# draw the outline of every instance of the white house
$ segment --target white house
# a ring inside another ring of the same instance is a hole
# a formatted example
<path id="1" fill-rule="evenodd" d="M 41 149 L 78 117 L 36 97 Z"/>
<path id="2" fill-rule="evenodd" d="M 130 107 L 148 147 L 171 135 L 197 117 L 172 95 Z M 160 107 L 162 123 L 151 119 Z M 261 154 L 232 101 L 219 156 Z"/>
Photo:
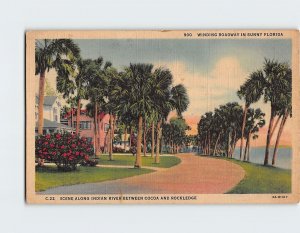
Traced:
<path id="1" fill-rule="evenodd" d="M 57 96 L 45 96 L 44 99 L 44 125 L 43 134 L 64 130 L 71 132 L 74 130 L 70 127 L 66 125 L 60 123 L 60 116 L 61 104 Z M 35 116 L 36 126 L 35 131 L 37 135 L 38 117 L 38 106 L 39 100 L 38 96 L 36 96 L 35 107 Z"/>

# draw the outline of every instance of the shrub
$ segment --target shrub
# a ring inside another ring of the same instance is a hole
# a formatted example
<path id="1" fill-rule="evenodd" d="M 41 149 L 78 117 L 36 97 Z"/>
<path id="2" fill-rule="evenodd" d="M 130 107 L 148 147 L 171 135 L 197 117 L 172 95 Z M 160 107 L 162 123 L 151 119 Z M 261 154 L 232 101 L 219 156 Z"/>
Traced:
<path id="1" fill-rule="evenodd" d="M 56 164 L 59 170 L 68 171 L 75 170 L 79 163 L 85 160 L 89 160 L 89 156 L 92 156 L 94 152 L 93 145 L 89 142 L 87 142 L 87 139 L 83 137 L 81 139 L 79 136 L 66 132 L 61 133 L 56 133 L 44 135 L 37 136 L 35 142 L 35 154 L 37 159 L 44 159 L 48 161 Z"/>
<path id="2" fill-rule="evenodd" d="M 89 160 L 84 160 L 81 162 L 80 163 L 81 166 L 87 166 L 94 167 L 98 164 L 98 160 L 96 159 L 87 159 Z"/>
<path id="3" fill-rule="evenodd" d="M 113 147 L 113 153 L 125 153 L 125 149 L 120 147 Z"/>

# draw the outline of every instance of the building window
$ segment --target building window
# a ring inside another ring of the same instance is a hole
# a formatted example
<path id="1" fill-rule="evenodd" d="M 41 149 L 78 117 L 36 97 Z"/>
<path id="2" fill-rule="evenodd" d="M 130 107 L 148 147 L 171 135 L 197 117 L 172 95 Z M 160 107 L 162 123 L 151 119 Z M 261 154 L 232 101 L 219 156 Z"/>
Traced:
<path id="1" fill-rule="evenodd" d="M 87 130 L 91 129 L 91 121 L 80 121 L 80 129 L 83 130 Z M 73 123 L 74 128 L 76 128 L 76 121 L 74 121 L 74 125 Z"/>

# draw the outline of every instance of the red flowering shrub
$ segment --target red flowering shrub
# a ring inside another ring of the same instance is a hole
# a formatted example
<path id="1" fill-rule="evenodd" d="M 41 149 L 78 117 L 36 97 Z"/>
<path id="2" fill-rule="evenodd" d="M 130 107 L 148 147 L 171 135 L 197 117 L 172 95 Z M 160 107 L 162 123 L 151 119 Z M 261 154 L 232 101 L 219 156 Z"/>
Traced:
<path id="1" fill-rule="evenodd" d="M 80 137 L 67 132 L 57 133 L 37 136 L 35 142 L 35 152 L 36 158 L 40 159 L 44 159 L 51 162 L 55 163 L 57 165 L 58 169 L 66 171 L 75 170 L 77 165 L 78 164 L 85 160 L 89 160 L 89 157 L 93 155 L 94 151 L 93 146 L 90 142 L 87 142 L 86 138 Z"/>

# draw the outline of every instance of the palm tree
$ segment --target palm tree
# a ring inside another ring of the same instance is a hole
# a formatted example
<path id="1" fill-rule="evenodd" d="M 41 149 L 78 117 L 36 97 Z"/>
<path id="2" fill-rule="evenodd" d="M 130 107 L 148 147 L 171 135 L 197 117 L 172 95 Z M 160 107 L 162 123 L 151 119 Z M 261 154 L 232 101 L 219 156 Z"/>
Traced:
<path id="1" fill-rule="evenodd" d="M 153 108 L 153 100 L 151 94 L 151 89 L 153 88 L 151 84 L 153 64 L 143 64 L 139 63 L 137 64 L 130 64 L 130 66 L 125 69 L 125 73 L 122 74 L 123 78 L 121 85 L 125 84 L 126 86 L 123 90 L 123 94 L 121 100 L 120 98 L 119 106 L 122 106 L 122 112 L 130 112 L 131 114 L 138 123 L 137 136 L 137 152 L 134 167 L 139 168 L 142 166 L 141 159 L 141 147 L 143 127 L 143 120 L 148 112 Z"/>
<path id="2" fill-rule="evenodd" d="M 242 157 L 243 147 L 244 133 L 246 121 L 247 112 L 250 105 L 258 101 L 261 97 L 263 93 L 264 85 L 264 77 L 262 71 L 258 71 L 251 73 L 249 78 L 246 81 L 240 88 L 237 93 L 237 94 L 239 98 L 244 100 L 245 104 L 243 112 L 243 118 L 241 131 L 242 133 L 241 137 L 240 150 L 240 160 Z"/>
<path id="3" fill-rule="evenodd" d="M 109 142 L 108 144 L 109 148 L 108 153 L 109 151 L 109 160 L 113 160 L 113 149 L 114 133 L 117 120 L 117 117 L 120 116 L 123 109 L 122 99 L 124 96 L 124 91 L 130 91 L 130 89 L 127 85 L 126 81 L 122 79 L 122 74 L 118 73 L 116 69 L 110 66 L 108 66 L 110 67 L 104 70 L 104 75 L 106 76 L 108 83 L 106 90 L 106 102 L 105 107 L 107 114 L 108 112 L 110 117 L 109 120 Z"/>
<path id="4" fill-rule="evenodd" d="M 167 120 L 168 115 L 172 110 L 176 110 L 178 116 L 181 116 L 183 112 L 187 109 L 189 104 L 189 100 L 186 89 L 182 84 L 177 85 L 172 87 L 173 77 L 171 72 L 167 69 L 159 68 L 154 71 L 151 86 L 152 86 L 151 95 L 152 99 L 152 103 L 155 103 L 150 110 L 156 112 L 158 121 L 157 126 L 156 148 L 155 163 L 159 163 L 159 156 L 160 144 L 162 132 L 162 128 L 161 128 L 163 121 Z"/>
<path id="5" fill-rule="evenodd" d="M 217 155 L 216 154 L 216 152 L 220 139 L 221 136 L 226 129 L 224 123 L 225 123 L 224 114 L 221 110 L 222 109 L 216 108 L 214 113 L 212 122 L 213 126 L 214 133 L 216 136 L 216 140 L 214 144 L 213 156 Z"/>
<path id="6" fill-rule="evenodd" d="M 99 156 L 100 154 L 100 145 L 98 131 L 98 117 L 100 109 L 101 107 L 103 111 L 103 109 L 105 104 L 106 95 L 106 91 L 108 86 L 108 78 L 106 74 L 107 70 L 112 66 L 111 62 L 106 62 L 103 67 L 103 59 L 104 58 L 100 57 L 97 59 L 92 61 L 90 69 L 93 69 L 93 73 L 89 73 L 91 74 L 88 79 L 88 86 L 87 90 L 90 101 L 93 104 L 94 108 L 94 114 L 92 114 L 94 117 L 94 129 L 95 127 L 94 134 L 96 151 L 96 155 Z"/>
<path id="7" fill-rule="evenodd" d="M 241 106 L 236 102 L 230 102 L 224 105 L 221 105 L 212 112 L 206 112 L 201 118 L 198 124 L 198 137 L 197 137 L 202 148 L 202 153 L 209 155 L 211 155 L 211 148 L 213 145 L 213 155 L 217 155 L 217 150 L 223 154 L 227 154 L 225 155 L 231 159 L 237 142 L 240 136 L 239 127 L 242 121 L 243 110 Z"/>
<path id="8" fill-rule="evenodd" d="M 265 118 L 265 113 L 262 112 L 260 108 L 256 109 L 249 108 L 248 111 L 247 116 L 247 120 L 245 128 L 246 140 L 246 148 L 245 148 L 243 160 L 245 161 L 249 161 L 250 153 L 249 154 L 250 146 L 250 142 L 251 138 L 254 139 L 258 138 L 258 133 L 260 128 L 261 128 L 265 125 L 265 121 L 264 116 Z"/>
<path id="9" fill-rule="evenodd" d="M 213 112 L 207 112 L 201 117 L 198 128 L 198 131 L 202 136 L 203 134 L 202 139 L 203 150 L 204 154 L 209 155 L 210 155 L 211 139 L 211 129 L 213 122 Z"/>
<path id="10" fill-rule="evenodd" d="M 35 47 L 35 74 L 39 76 L 39 90 L 38 127 L 38 134 L 43 134 L 43 112 L 45 84 L 46 73 L 53 68 L 60 72 L 68 72 L 73 73 L 75 69 L 72 62 L 75 58 L 79 56 L 80 51 L 78 46 L 70 39 L 46 39 L 42 40 L 36 40 Z"/>
<path id="11" fill-rule="evenodd" d="M 288 65 L 284 63 L 280 63 L 277 61 L 266 59 L 263 68 L 265 83 L 264 98 L 264 103 L 270 102 L 271 107 L 271 111 L 268 129 L 266 144 L 265 156 L 264 161 L 264 165 L 268 165 L 269 159 L 269 151 L 274 122 L 276 116 L 280 110 L 280 106 L 283 99 L 281 98 L 286 99 L 285 93 L 283 90 L 288 87 L 289 77 L 291 78 L 291 71 Z M 287 74 L 290 73 L 290 75 Z"/>
<path id="12" fill-rule="evenodd" d="M 291 102 L 292 96 L 292 71 L 288 65 L 284 64 L 285 67 L 283 73 L 283 79 L 286 81 L 281 83 L 285 85 L 283 85 L 279 86 L 277 95 L 278 97 L 278 101 L 277 105 L 279 117 L 278 116 L 278 120 L 281 116 L 282 118 L 278 132 L 275 145 L 273 154 L 272 163 L 273 167 L 275 165 L 276 157 L 278 149 L 279 142 L 286 122 L 288 118 L 292 116 L 292 106 Z"/>

